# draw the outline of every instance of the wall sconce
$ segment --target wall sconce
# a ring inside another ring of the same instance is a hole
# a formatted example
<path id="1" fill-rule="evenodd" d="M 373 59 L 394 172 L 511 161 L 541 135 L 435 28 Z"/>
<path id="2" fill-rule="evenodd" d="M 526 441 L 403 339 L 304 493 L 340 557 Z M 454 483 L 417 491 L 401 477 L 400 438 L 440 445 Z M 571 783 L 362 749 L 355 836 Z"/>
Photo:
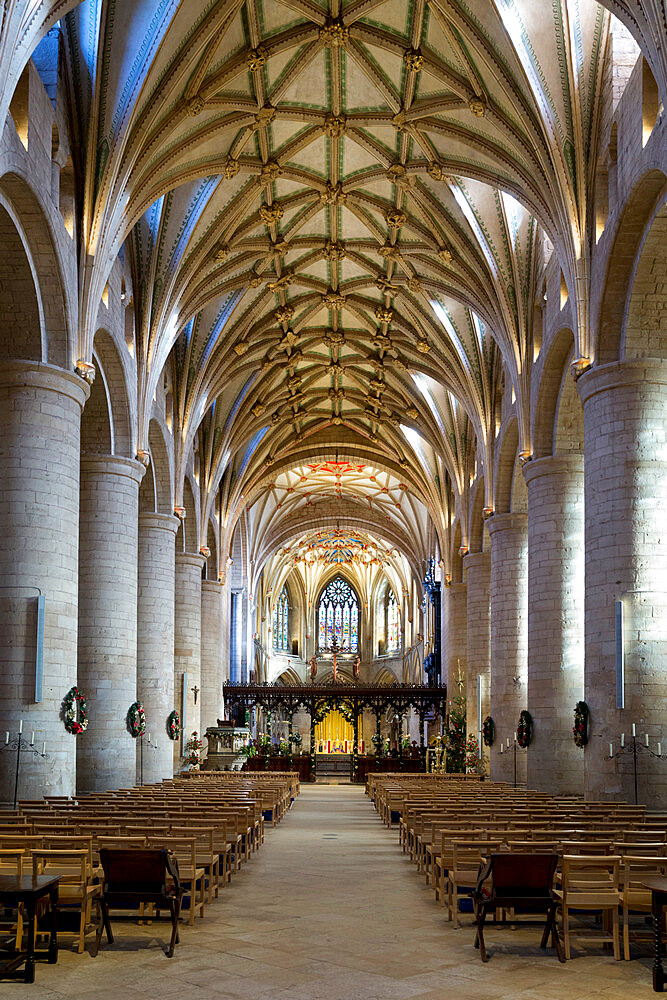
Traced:
<path id="1" fill-rule="evenodd" d="M 173 510 L 176 517 L 177 517 L 182 521 L 186 518 L 186 508 L 179 506 L 174 506 Z"/>
<path id="2" fill-rule="evenodd" d="M 94 383 L 96 375 L 96 370 L 94 365 L 79 359 L 76 364 L 75 368 L 75 372 L 90 385 Z"/>
<path id="3" fill-rule="evenodd" d="M 145 450 L 139 450 L 136 455 L 136 459 L 146 468 L 148 467 L 150 460 L 150 452 Z"/>
<path id="4" fill-rule="evenodd" d="M 461 545 L 458 550 L 459 556 L 463 557 L 467 555 L 469 550 L 467 545 Z"/>
<path id="5" fill-rule="evenodd" d="M 494 506 L 485 506 L 482 510 L 482 520 L 486 520 L 495 514 L 495 510 Z"/>
<path id="6" fill-rule="evenodd" d="M 532 452 L 529 450 L 520 451 L 518 456 L 521 466 L 523 466 L 532 459 Z"/>
<path id="7" fill-rule="evenodd" d="M 592 366 L 592 359 L 587 357 L 579 357 L 574 359 L 570 366 L 570 370 L 572 377 L 576 380 L 586 371 Z"/>
<path id="8" fill-rule="evenodd" d="M 205 558 L 209 558 L 211 554 L 211 549 L 207 546 L 204 545 L 200 547 L 200 554 L 204 556 Z"/>
<path id="9" fill-rule="evenodd" d="M 451 575 L 446 573 L 444 581 L 445 585 L 446 588 L 450 588 L 452 582 Z"/>

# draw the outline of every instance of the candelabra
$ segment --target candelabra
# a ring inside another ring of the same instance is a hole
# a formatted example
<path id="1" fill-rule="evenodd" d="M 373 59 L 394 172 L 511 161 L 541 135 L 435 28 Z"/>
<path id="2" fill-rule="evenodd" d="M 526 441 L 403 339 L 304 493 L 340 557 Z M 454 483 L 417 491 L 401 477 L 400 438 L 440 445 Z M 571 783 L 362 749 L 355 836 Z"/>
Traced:
<path id="1" fill-rule="evenodd" d="M 28 752 L 43 759 L 49 759 L 49 755 L 45 751 L 46 745 L 43 741 L 41 752 L 34 747 L 34 733 L 33 731 L 29 744 L 22 736 L 22 720 L 19 725 L 19 730 L 15 738 L 10 738 L 10 733 L 6 731 L 6 737 L 5 744 L 0 748 L 4 751 L 16 751 L 15 779 L 13 805 L 14 810 L 16 810 L 18 799 L 18 791 L 20 771 L 21 757 L 22 753 Z"/>
<path id="2" fill-rule="evenodd" d="M 520 748 L 515 736 L 513 744 L 509 743 L 511 739 L 507 738 L 506 746 L 500 745 L 500 754 L 512 752 L 513 754 L 513 784 L 515 789 L 517 786 L 517 753 L 527 753 L 527 748 Z"/>
<path id="3" fill-rule="evenodd" d="M 621 734 L 621 748 L 614 753 L 613 744 L 609 744 L 610 753 L 606 759 L 611 760 L 629 753 L 632 757 L 634 788 L 634 798 L 635 804 L 638 804 L 638 776 L 637 763 L 638 755 L 643 754 L 655 759 L 663 759 L 660 742 L 657 743 L 657 752 L 651 750 L 649 744 L 649 736 L 645 733 L 645 743 L 638 742 L 636 732 L 636 724 L 632 723 L 632 742 L 625 745 L 625 734 Z"/>
<path id="4" fill-rule="evenodd" d="M 144 782 L 143 777 L 143 757 L 144 745 L 153 749 L 157 749 L 157 745 L 152 743 L 150 734 L 149 732 L 145 741 L 143 731 L 138 738 L 140 750 L 140 786 L 143 786 Z"/>

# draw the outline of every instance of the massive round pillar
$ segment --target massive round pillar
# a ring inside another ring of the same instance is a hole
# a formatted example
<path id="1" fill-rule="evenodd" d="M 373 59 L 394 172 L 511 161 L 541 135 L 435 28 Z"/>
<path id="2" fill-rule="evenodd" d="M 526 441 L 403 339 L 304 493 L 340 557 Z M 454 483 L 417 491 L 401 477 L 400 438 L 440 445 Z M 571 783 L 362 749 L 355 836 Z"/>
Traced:
<path id="1" fill-rule="evenodd" d="M 167 719 L 176 706 L 174 694 L 174 604 L 175 582 L 175 537 L 179 522 L 173 515 L 148 512 L 139 514 L 137 641 L 137 695 L 145 710 L 148 729 L 156 749 L 145 747 L 143 757 L 143 779 L 146 784 L 172 777 L 173 772 L 173 744 L 167 733 Z M 140 764 L 139 751 L 137 747 L 137 768 Z"/>
<path id="2" fill-rule="evenodd" d="M 221 583 L 211 580 L 204 580 L 201 585 L 201 698 L 200 717 L 202 734 L 210 726 L 216 726 L 223 713 L 222 683 L 223 679 L 223 649 L 222 636 L 223 614 L 223 587 Z"/>
<path id="3" fill-rule="evenodd" d="M 572 455 L 536 459 L 523 468 L 528 494 L 528 703 L 534 721 L 534 736 L 527 759 L 527 779 L 530 787 L 559 794 L 583 794 L 584 753 L 573 741 L 573 707 L 583 698 L 584 684 L 584 502 L 583 455 Z"/>
<path id="4" fill-rule="evenodd" d="M 79 738 L 77 753 L 77 790 L 83 792 L 133 786 L 135 782 L 135 741 L 128 732 L 126 721 L 128 709 L 136 699 L 137 681 L 137 571 L 138 549 L 138 489 L 145 469 L 138 461 L 117 456 L 83 456 L 81 461 L 79 581 L 79 685 L 88 701 L 90 724 L 85 736 Z"/>
<path id="5" fill-rule="evenodd" d="M 497 738 L 491 753 L 491 777 L 496 780 L 514 781 L 513 742 L 521 711 L 527 707 L 527 515 L 523 513 L 494 514 L 488 521 L 491 543 L 491 714 L 494 719 Z M 517 782 L 524 782 L 526 778 L 526 751 L 517 751 Z M 505 753 L 500 753 L 501 740 L 506 745 Z M 507 751 L 507 738 L 511 745 Z"/>
<path id="6" fill-rule="evenodd" d="M 3 516 L 0 544 L 0 732 L 15 735 L 22 718 L 24 735 L 29 740 L 34 729 L 38 748 L 45 741 L 48 760 L 26 753 L 22 759 L 19 790 L 20 798 L 37 798 L 45 794 L 72 794 L 75 790 L 76 738 L 66 731 L 60 717 L 61 703 L 71 686 L 76 685 L 79 515 L 79 462 L 81 413 L 90 389 L 78 376 L 52 366 L 24 361 L 0 362 L 0 411 L 3 417 L 0 438 L 0 488 Z M 14 790 L 14 756 L 5 751 L 0 769 L 0 801 L 12 801 Z M 38 598 L 44 598 L 43 681 L 39 684 L 38 671 Z"/>
<path id="7" fill-rule="evenodd" d="M 467 588 L 465 583 L 453 583 L 445 590 L 444 609 L 445 618 L 443 640 L 448 700 L 460 694 L 465 694 L 467 651 Z"/>
<path id="8" fill-rule="evenodd" d="M 181 711 L 183 726 L 183 745 L 195 730 L 201 736 L 200 715 L 202 599 L 202 570 L 205 560 L 204 556 L 197 553 L 178 552 L 175 561 L 175 627 L 174 650 L 174 687 L 177 705 Z M 180 741 L 175 747 L 176 761 L 180 754 L 181 746 Z"/>
<path id="9" fill-rule="evenodd" d="M 667 542 L 665 538 L 665 498 L 667 494 L 667 361 L 633 360 L 596 367 L 582 376 L 577 384 L 584 407 L 586 576 L 585 581 L 585 697 L 590 709 L 591 738 L 585 752 L 585 787 L 586 797 L 634 801 L 633 772 L 629 755 L 608 760 L 610 742 L 618 752 L 621 732 L 627 743 L 634 723 L 643 742 L 647 732 L 654 751 L 658 739 L 666 746 L 665 709 L 667 702 L 667 641 L 664 634 L 667 609 Z M 667 769 L 664 762 L 639 754 L 638 801 L 650 802 L 653 808 L 667 809 Z M 625 708 L 617 708 L 615 618 L 617 601 L 623 610 L 624 696 Z"/>
<path id="10" fill-rule="evenodd" d="M 489 552 L 479 552 L 466 555 L 463 560 L 463 564 L 467 588 L 467 731 L 481 740 L 478 730 L 478 678 L 480 678 L 481 698 L 481 715 L 483 719 L 488 712 L 490 683 L 490 589 L 491 557 Z M 488 749 L 484 747 L 482 741 L 482 755 L 488 770 Z"/>

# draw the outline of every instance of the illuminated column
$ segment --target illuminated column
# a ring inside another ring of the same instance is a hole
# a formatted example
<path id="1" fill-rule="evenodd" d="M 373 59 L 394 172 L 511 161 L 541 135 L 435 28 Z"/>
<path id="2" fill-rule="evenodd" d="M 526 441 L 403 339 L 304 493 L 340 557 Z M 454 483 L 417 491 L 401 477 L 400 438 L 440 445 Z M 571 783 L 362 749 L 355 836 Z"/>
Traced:
<path id="1" fill-rule="evenodd" d="M 490 590 L 491 556 L 489 552 L 478 552 L 466 555 L 463 560 L 463 564 L 467 587 L 467 730 L 479 739 L 477 693 L 478 695 L 478 677 L 481 677 L 482 705 L 482 719 L 488 713 L 490 682 Z M 489 750 L 482 745 L 483 758 L 488 771 Z"/>
<path id="2" fill-rule="evenodd" d="M 528 787 L 560 794 L 583 794 L 584 754 L 574 743 L 572 731 L 574 706 L 583 697 L 584 679 L 584 508 L 583 455 L 574 454 L 560 457 L 547 457 L 531 461 L 523 469 L 528 495 L 528 705 L 534 720 L 534 734 L 527 760 Z"/>
<path id="3" fill-rule="evenodd" d="M 513 781 L 513 756 L 511 752 L 500 754 L 500 742 L 509 739 L 511 750 L 521 711 L 527 707 L 527 515 L 522 513 L 495 514 L 488 522 L 491 539 L 491 714 L 495 721 L 497 739 L 491 751 L 491 776 L 494 780 Z M 520 784 L 526 780 L 526 752 L 519 752 L 517 756 L 517 779 Z"/>
<path id="4" fill-rule="evenodd" d="M 145 470 L 139 462 L 116 456 L 92 456 L 81 458 L 79 581 L 79 685 L 88 699 L 90 727 L 77 746 L 77 791 L 96 791 L 134 785 L 136 774 L 136 746 L 126 727 L 127 711 L 136 698 L 137 682 L 137 578 L 138 556 L 138 489 Z"/>
<path id="5" fill-rule="evenodd" d="M 205 560 L 204 556 L 198 553 L 186 553 L 178 552 L 176 556 L 175 583 L 174 689 L 177 706 L 181 712 L 181 717 L 185 716 L 183 742 L 189 739 L 194 730 L 201 734 L 200 724 L 201 652 L 202 606 L 202 570 Z M 182 705 L 184 675 L 187 675 L 185 712 Z M 175 750 L 177 763 L 181 743 L 176 743 Z"/>
<path id="6" fill-rule="evenodd" d="M 22 759 L 19 792 L 20 798 L 39 798 L 44 794 L 71 794 L 75 793 L 76 738 L 67 732 L 59 716 L 63 698 L 77 682 L 77 643 L 80 421 L 83 407 L 90 389 L 80 377 L 49 365 L 22 361 L 0 363 L 0 411 L 3 415 L 0 436 L 0 488 L 2 500 L 2 534 L 0 540 L 0 626 L 2 637 L 0 652 L 0 730 L 3 744 L 5 731 L 17 734 L 20 718 L 28 741 L 34 729 L 38 748 L 46 740 L 48 761 L 26 753 Z M 12 801 L 14 786 L 13 756 L 5 751 L 0 765 L 0 801 Z M 37 678 L 38 597 L 44 597 L 43 683 Z"/>
<path id="7" fill-rule="evenodd" d="M 202 734 L 208 727 L 215 726 L 223 711 L 222 689 L 223 669 L 223 585 L 217 581 L 207 580 L 201 582 L 201 698 L 200 713 Z"/>
<path id="8" fill-rule="evenodd" d="M 590 798 L 634 800 L 633 778 L 629 758 L 606 760 L 611 742 L 617 750 L 620 734 L 624 731 L 627 742 L 634 721 L 642 739 L 648 732 L 654 751 L 661 736 L 665 747 L 665 706 L 667 702 L 667 643 L 664 636 L 667 617 L 667 544 L 665 540 L 665 499 L 667 495 L 667 361 L 635 360 L 596 367 L 579 378 L 577 385 L 584 407 L 586 592 L 585 597 L 585 697 L 590 709 L 591 737 L 585 752 L 585 793 Z M 644 755 L 639 756 L 639 799 L 658 809 L 667 809 L 667 766 Z M 625 710 L 616 707 L 615 604 L 621 600 L 624 612 Z"/>
<path id="9" fill-rule="evenodd" d="M 173 745 L 167 734 L 166 724 L 169 714 L 177 707 L 174 689 L 174 598 L 175 576 L 175 537 L 179 521 L 172 515 L 148 512 L 139 515 L 137 683 L 137 695 L 145 710 L 148 730 L 157 749 L 144 747 L 144 784 L 152 783 L 173 776 Z M 137 767 L 139 754 L 137 747 Z"/>

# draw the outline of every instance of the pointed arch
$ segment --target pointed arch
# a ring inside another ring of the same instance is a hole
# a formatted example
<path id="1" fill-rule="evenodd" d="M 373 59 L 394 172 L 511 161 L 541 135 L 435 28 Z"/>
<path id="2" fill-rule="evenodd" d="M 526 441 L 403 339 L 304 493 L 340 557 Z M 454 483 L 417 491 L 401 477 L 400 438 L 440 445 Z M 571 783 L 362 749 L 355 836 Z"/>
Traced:
<path id="1" fill-rule="evenodd" d="M 355 587 L 346 577 L 339 573 L 321 588 L 316 603 L 316 639 L 318 651 L 330 650 L 335 637 L 340 651 L 355 653 L 359 651 L 359 629 L 361 618 L 361 602 Z"/>

